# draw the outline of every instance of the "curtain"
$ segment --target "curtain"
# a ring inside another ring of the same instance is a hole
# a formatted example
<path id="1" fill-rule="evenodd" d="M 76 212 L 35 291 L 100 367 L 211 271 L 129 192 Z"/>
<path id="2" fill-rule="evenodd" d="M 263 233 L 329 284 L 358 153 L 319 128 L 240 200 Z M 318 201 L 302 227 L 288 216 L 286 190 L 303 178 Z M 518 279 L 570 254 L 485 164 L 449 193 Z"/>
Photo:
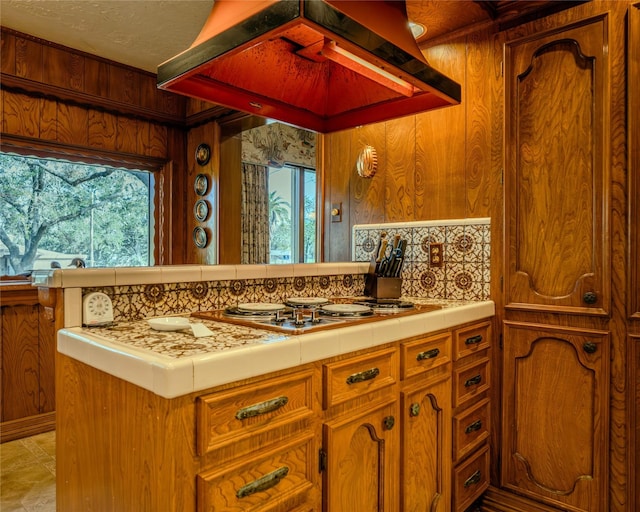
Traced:
<path id="1" fill-rule="evenodd" d="M 269 249 L 270 245 L 269 234 L 269 205 L 268 182 L 268 167 L 261 165 L 242 163 L 242 198 L 241 213 L 242 235 L 242 253 L 241 264 L 262 264 L 269 263 Z"/>

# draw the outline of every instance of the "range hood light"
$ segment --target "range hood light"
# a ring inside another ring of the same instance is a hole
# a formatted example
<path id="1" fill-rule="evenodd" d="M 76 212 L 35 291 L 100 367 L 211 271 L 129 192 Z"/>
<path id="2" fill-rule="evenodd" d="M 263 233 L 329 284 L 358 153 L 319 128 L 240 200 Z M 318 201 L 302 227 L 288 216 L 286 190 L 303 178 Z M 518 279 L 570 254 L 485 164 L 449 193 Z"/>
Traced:
<path id="1" fill-rule="evenodd" d="M 409 97 L 413 96 L 415 89 L 413 85 L 402 79 L 374 65 L 338 46 L 334 41 L 330 41 L 322 48 L 321 55 L 334 62 L 340 65 L 374 81 L 404 96 Z"/>

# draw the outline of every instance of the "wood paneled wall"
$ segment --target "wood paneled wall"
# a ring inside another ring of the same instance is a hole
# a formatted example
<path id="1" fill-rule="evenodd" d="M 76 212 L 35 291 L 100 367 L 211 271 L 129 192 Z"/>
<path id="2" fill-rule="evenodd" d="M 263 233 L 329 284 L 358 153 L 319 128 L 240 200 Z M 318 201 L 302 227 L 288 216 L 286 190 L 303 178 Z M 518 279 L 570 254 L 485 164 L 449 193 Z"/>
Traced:
<path id="1" fill-rule="evenodd" d="M 350 260 L 351 228 L 354 224 L 489 216 L 500 219 L 501 206 L 500 169 L 496 156 L 500 156 L 501 132 L 492 133 L 492 105 L 500 74 L 494 63 L 493 38 L 490 32 L 483 31 L 428 50 L 425 56 L 434 67 L 462 85 L 462 103 L 458 105 L 385 122 L 327 135 L 325 139 L 325 229 L 324 238 L 325 260 L 330 261 Z M 374 146 L 378 154 L 378 171 L 372 179 L 363 179 L 355 172 L 358 153 L 367 145 Z M 344 214 L 342 223 L 330 222 L 329 206 L 342 202 Z"/>
<path id="2" fill-rule="evenodd" d="M 2 28 L 0 63 L 2 86 L 0 91 L 2 150 L 41 155 L 63 155 L 80 160 L 106 164 L 113 163 L 154 171 L 157 185 L 156 263 L 183 263 L 185 256 L 183 250 L 172 251 L 172 247 L 184 248 L 185 226 L 185 180 L 173 179 L 173 174 L 180 175 L 186 162 L 184 136 L 185 99 L 156 89 L 155 75 L 131 68 Z"/>

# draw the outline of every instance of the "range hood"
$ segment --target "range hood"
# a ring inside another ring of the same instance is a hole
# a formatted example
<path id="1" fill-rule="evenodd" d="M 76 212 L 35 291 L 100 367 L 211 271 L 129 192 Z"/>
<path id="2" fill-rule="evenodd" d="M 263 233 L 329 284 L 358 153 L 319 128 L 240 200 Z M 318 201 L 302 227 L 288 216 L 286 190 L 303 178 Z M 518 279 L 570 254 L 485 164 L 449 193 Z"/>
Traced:
<path id="1" fill-rule="evenodd" d="M 436 108 L 460 103 L 460 85 L 432 68 L 424 58 L 411 32 L 404 1 L 360 0 L 216 0 L 201 32 L 191 47 L 158 67 L 158 84 L 159 88 L 322 133 L 327 133 L 413 114 Z"/>

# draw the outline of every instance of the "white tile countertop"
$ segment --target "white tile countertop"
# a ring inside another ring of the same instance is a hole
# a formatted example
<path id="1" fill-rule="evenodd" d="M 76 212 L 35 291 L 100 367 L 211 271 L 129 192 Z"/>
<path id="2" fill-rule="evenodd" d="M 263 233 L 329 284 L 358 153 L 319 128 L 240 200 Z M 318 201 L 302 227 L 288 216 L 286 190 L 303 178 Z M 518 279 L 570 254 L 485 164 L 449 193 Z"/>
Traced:
<path id="1" fill-rule="evenodd" d="M 214 334 L 206 337 L 195 338 L 189 330 L 170 332 L 152 330 L 146 320 L 117 324 L 112 327 L 93 328 L 79 327 L 63 329 L 58 332 L 58 351 L 93 367 L 139 386 L 165 398 L 172 398 L 224 384 L 391 342 L 401 339 L 433 332 L 495 315 L 495 307 L 492 301 L 476 302 L 448 302 L 440 309 L 413 315 L 298 335 L 291 335 L 197 318 L 196 322 L 205 324 Z"/>

